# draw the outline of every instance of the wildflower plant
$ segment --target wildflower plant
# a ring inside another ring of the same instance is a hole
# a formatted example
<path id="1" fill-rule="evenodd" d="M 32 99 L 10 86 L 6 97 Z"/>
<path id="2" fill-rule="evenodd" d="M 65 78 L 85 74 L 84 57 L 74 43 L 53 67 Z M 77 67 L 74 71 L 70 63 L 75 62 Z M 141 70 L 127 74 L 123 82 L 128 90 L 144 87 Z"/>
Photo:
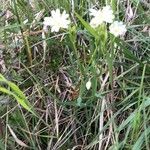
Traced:
<path id="1" fill-rule="evenodd" d="M 127 32 L 126 26 L 122 23 L 124 22 L 119 21 L 121 22 L 117 21 L 113 21 L 115 20 L 115 15 L 114 17 L 113 11 L 109 5 L 104 7 L 103 8 L 98 10 L 94 9 L 90 9 L 90 14 L 92 17 L 91 22 L 90 20 L 90 25 L 94 28 L 96 28 L 103 24 L 103 23 L 107 23 L 111 24 L 109 28 L 110 32 L 111 33 L 115 36 L 119 36 L 125 34 L 126 30 Z"/>
<path id="2" fill-rule="evenodd" d="M 88 70 L 94 70 L 89 73 L 93 78 L 92 80 L 88 79 L 88 82 L 83 82 L 87 80 L 87 78 L 84 79 L 84 76 L 81 78 L 83 85 L 87 88 L 85 89 L 90 90 L 92 85 L 93 85 L 91 81 L 95 82 L 95 86 L 94 88 L 92 87 L 93 92 L 92 90 L 93 95 L 96 91 L 97 87 L 97 82 L 96 72 L 98 64 L 100 61 L 104 63 L 101 64 L 102 69 L 106 63 L 108 68 L 110 76 L 110 81 L 112 84 L 112 78 L 114 54 L 115 52 L 113 47 L 110 47 L 114 45 L 115 45 L 114 38 L 125 34 L 127 30 L 126 27 L 123 22 L 119 21 L 116 21 L 114 13 L 111 7 L 112 6 L 107 5 L 99 9 L 92 9 L 94 8 L 89 9 L 89 15 L 91 18 L 90 22 L 86 21 L 88 20 L 83 20 L 82 17 L 75 13 L 77 18 L 78 18 L 81 23 L 85 28 L 85 29 L 95 38 L 91 41 L 94 42 L 94 47 L 90 51 L 90 59 L 88 60 L 88 64 L 83 64 L 79 57 L 79 53 L 76 47 L 77 41 L 77 30 L 80 28 L 72 23 L 71 19 L 65 10 L 61 13 L 61 10 L 57 8 L 56 10 L 52 10 L 51 12 L 51 16 L 49 17 L 45 17 L 44 19 L 43 26 L 44 24 L 44 29 L 47 29 L 47 27 L 50 27 L 52 33 L 54 32 L 58 32 L 62 29 L 68 30 L 68 38 L 65 40 L 69 41 L 70 45 L 68 45 L 73 51 L 75 58 L 76 56 L 78 66 L 82 75 L 86 74 L 86 68 L 91 68 Z M 82 97 L 82 93 L 81 91 L 80 97 Z"/>
<path id="3" fill-rule="evenodd" d="M 42 0 L 44 1 L 29 0 L 30 2 L 19 0 L 8 1 L 8 9 L 6 1 L 2 0 L 6 7 L 2 8 L 4 11 L 4 16 L 0 15 L 2 28 L 0 27 L 2 41 L 0 43 L 0 61 L 5 62 L 5 70 L 0 62 L 0 69 L 4 73 L 0 80 L 0 138 L 0 149 L 53 149 L 137 149 L 149 149 L 149 140 L 150 132 L 149 125 L 150 119 L 149 114 L 150 100 L 149 91 L 150 87 L 149 76 L 149 48 L 148 19 L 144 19 L 148 15 L 148 11 L 142 3 L 134 0 L 128 2 L 111 0 L 94 1 L 62 0 Z M 23 41 L 18 45 L 15 37 Z M 127 34 L 127 28 L 125 22 L 129 25 Z M 9 11 L 13 14 L 9 16 Z"/>

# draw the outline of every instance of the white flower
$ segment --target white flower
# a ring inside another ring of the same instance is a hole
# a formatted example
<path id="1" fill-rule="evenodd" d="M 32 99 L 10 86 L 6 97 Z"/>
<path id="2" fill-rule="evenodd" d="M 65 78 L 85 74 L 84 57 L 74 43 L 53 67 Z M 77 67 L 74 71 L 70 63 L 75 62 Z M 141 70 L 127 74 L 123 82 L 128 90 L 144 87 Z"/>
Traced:
<path id="1" fill-rule="evenodd" d="M 103 23 L 99 22 L 97 18 L 92 18 L 92 20 L 90 22 L 91 27 L 96 28 Z"/>
<path id="2" fill-rule="evenodd" d="M 111 33 L 116 37 L 120 35 L 124 35 L 127 30 L 125 24 L 124 26 L 123 22 L 119 21 L 121 22 L 116 21 L 112 23 L 109 28 L 110 32 Z"/>
<path id="3" fill-rule="evenodd" d="M 88 91 L 91 87 L 91 81 L 90 80 L 86 83 L 86 87 Z"/>
<path id="4" fill-rule="evenodd" d="M 113 11 L 109 5 L 104 7 L 103 6 L 102 13 L 103 21 L 105 21 L 107 23 L 112 23 L 115 17 L 113 13 Z"/>
<path id="5" fill-rule="evenodd" d="M 51 31 L 53 32 L 57 32 L 62 28 L 66 29 L 68 28 L 70 23 L 69 16 L 70 15 L 66 14 L 66 11 L 62 11 L 64 12 L 61 14 L 59 9 L 56 9 L 56 11 L 52 10 L 54 11 L 51 11 L 51 17 L 45 17 L 44 19 L 44 23 L 43 21 L 44 26 L 49 26 L 51 27 Z"/>
<path id="6" fill-rule="evenodd" d="M 100 15 L 101 11 L 102 10 L 99 10 L 91 8 L 90 10 L 89 8 L 90 14 L 90 16 L 96 17 L 96 16 Z"/>
<path id="7" fill-rule="evenodd" d="M 44 20 L 43 25 L 45 26 L 49 26 L 50 24 L 50 17 L 45 17 Z"/>
<path id="8" fill-rule="evenodd" d="M 98 27 L 100 25 L 104 22 L 108 23 L 112 23 L 114 18 L 116 17 L 113 15 L 113 12 L 110 6 L 109 5 L 104 7 L 103 7 L 102 11 L 101 9 L 98 10 L 94 9 L 90 9 L 90 15 L 93 16 L 93 17 L 90 22 L 90 25 L 94 28 Z"/>
<path id="9" fill-rule="evenodd" d="M 103 23 L 103 19 L 102 15 L 103 17 L 102 12 L 101 10 L 91 9 L 90 10 L 90 15 L 93 16 L 93 17 L 90 22 L 90 25 L 94 28 L 95 28 L 102 24 Z"/>

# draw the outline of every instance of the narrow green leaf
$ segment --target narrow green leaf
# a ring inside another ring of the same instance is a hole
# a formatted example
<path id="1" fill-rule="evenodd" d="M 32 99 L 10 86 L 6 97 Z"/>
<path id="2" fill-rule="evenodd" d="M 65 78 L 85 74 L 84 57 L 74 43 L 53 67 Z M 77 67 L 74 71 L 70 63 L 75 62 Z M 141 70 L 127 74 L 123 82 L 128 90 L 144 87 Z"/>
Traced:
<path id="1" fill-rule="evenodd" d="M 140 136 L 137 140 L 135 144 L 133 146 L 132 150 L 141 150 L 142 148 L 142 144 L 143 144 L 145 140 L 144 136 L 146 135 L 144 134 L 149 135 L 150 133 L 150 127 L 146 129 Z"/>
<path id="2" fill-rule="evenodd" d="M 14 97 L 21 106 L 35 115 L 35 114 L 32 109 L 33 109 L 32 106 L 26 98 L 24 94 L 19 88 L 18 86 L 4 78 L 2 74 L 0 74 L 0 77 L 1 81 L 7 84 L 11 90 L 11 91 L 5 88 L 0 86 L 0 91 L 6 94 Z"/>
<path id="3" fill-rule="evenodd" d="M 122 48 L 123 52 L 126 57 L 127 58 L 138 63 L 143 65 L 144 64 L 140 61 L 142 60 L 140 60 L 126 47 L 126 43 L 122 40 L 118 38 L 116 38 L 115 42 Z"/>
<path id="4" fill-rule="evenodd" d="M 85 28 L 86 28 L 88 32 L 96 38 L 98 38 L 98 34 L 97 33 L 89 24 L 89 23 L 86 22 L 79 14 L 75 13 L 77 17 Z"/>
<path id="5" fill-rule="evenodd" d="M 19 88 L 18 86 L 17 86 L 13 83 L 9 81 L 7 81 L 7 83 L 12 90 L 21 98 L 26 99 L 25 95 L 23 93 Z"/>

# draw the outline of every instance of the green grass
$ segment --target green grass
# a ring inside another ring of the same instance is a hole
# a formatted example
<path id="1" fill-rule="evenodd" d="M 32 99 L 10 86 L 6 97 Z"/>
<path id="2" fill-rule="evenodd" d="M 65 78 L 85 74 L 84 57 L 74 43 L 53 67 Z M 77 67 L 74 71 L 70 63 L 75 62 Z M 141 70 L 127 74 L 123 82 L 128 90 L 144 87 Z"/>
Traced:
<path id="1" fill-rule="evenodd" d="M 150 8 L 145 1 L 130 0 L 129 2 L 112 0 L 99 0 L 97 4 L 94 0 L 85 0 L 75 1 L 73 5 L 67 0 L 44 0 L 40 1 L 34 0 L 31 6 L 26 0 L 19 0 L 3 1 L 0 7 L 0 71 L 2 75 L 0 81 L 0 150 L 7 150 L 11 149 L 18 150 L 45 150 L 43 149 L 52 150 L 82 149 L 95 150 L 150 150 L 150 129 L 149 125 L 150 119 L 150 34 L 149 28 L 150 22 L 149 18 Z M 106 26 L 102 26 L 97 33 L 88 23 L 90 19 L 89 13 L 89 9 L 93 6 L 101 7 L 107 4 L 111 4 L 117 18 L 127 23 L 128 31 L 124 37 L 115 38 L 106 31 Z M 45 39 L 42 38 L 42 24 L 44 16 L 49 16 L 51 10 L 58 8 L 65 10 L 69 13 L 74 24 L 66 31 L 62 31 L 56 34 L 49 31 L 46 35 Z M 86 90 L 86 82 L 91 78 L 92 86 L 90 90 Z M 135 15 L 130 19 L 126 12 L 131 8 Z M 38 12 L 42 13 L 38 17 L 34 17 Z M 27 23 L 23 22 L 28 19 Z M 45 42 L 47 46 L 44 48 Z"/>

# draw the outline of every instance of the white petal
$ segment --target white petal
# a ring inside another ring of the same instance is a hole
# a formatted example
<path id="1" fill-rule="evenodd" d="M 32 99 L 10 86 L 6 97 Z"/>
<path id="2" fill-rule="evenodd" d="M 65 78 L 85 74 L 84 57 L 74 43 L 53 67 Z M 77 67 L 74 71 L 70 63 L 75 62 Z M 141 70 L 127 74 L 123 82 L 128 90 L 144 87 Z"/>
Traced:
<path id="1" fill-rule="evenodd" d="M 91 87 L 91 81 L 90 80 L 86 83 L 86 87 L 88 91 Z"/>
<path id="2" fill-rule="evenodd" d="M 45 17 L 44 20 L 43 24 L 47 26 L 51 25 L 50 24 L 50 17 Z"/>
<path id="3" fill-rule="evenodd" d="M 57 14 L 60 14 L 60 9 L 57 8 L 56 11 Z"/>
<path id="4" fill-rule="evenodd" d="M 92 18 L 91 23 L 90 21 L 90 25 L 94 28 L 96 28 L 103 23 L 103 18 L 99 16 Z"/>
<path id="5" fill-rule="evenodd" d="M 90 10 L 89 8 L 90 16 L 96 16 L 98 11 L 99 10 L 94 9 L 91 8 Z"/>
<path id="6" fill-rule="evenodd" d="M 58 17 L 60 17 L 61 16 L 60 9 L 56 9 L 55 15 Z"/>
<path id="7" fill-rule="evenodd" d="M 58 32 L 60 28 L 56 26 L 54 26 L 51 28 L 51 32 Z"/>
<path id="8" fill-rule="evenodd" d="M 51 16 L 55 16 L 55 11 L 53 9 L 51 12 Z"/>

